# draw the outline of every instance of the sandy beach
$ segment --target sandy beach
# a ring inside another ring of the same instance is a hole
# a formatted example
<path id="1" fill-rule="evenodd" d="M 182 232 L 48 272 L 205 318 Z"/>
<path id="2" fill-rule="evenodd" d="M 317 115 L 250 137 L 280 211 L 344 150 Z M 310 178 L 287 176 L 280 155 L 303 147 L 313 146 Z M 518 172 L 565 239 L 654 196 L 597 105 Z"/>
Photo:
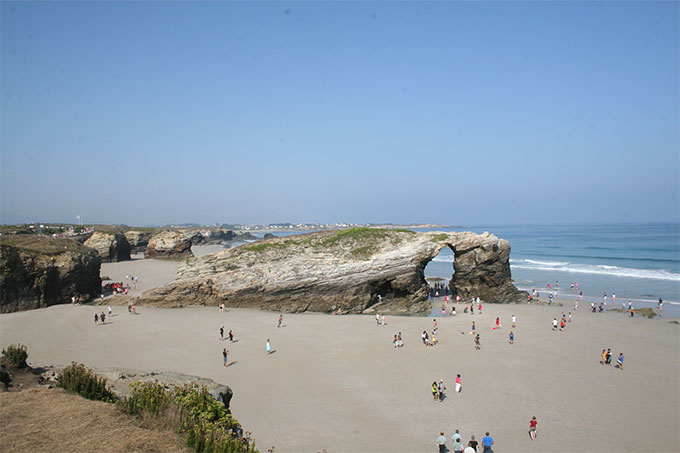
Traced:
<path id="1" fill-rule="evenodd" d="M 423 330 L 432 331 L 433 317 L 387 317 L 387 326 L 377 326 L 373 316 L 333 316 L 321 314 L 284 315 L 283 326 L 277 329 L 278 314 L 235 308 L 222 313 L 216 307 L 169 309 L 138 307 L 138 315 L 129 315 L 123 307 L 114 307 L 114 316 L 103 326 L 94 326 L 93 315 L 105 307 L 67 305 L 0 316 L 2 346 L 17 342 L 28 346 L 30 364 L 55 365 L 77 361 L 101 370 L 113 367 L 173 371 L 208 377 L 233 388 L 232 413 L 252 433 L 260 450 L 275 446 L 277 452 L 318 451 L 325 447 L 329 452 L 413 452 L 436 451 L 435 439 L 441 430 L 449 437 L 458 428 L 466 442 L 473 433 L 479 441 L 487 430 L 495 440 L 495 452 L 593 451 L 598 452 L 643 451 L 679 451 L 679 400 L 678 325 L 665 319 L 630 318 L 621 313 L 575 312 L 566 332 L 552 331 L 551 322 L 565 307 L 485 304 L 483 315 L 462 314 L 462 304 L 457 317 L 438 318 L 440 344 L 426 348 L 419 338 Z M 625 371 L 599 364 L 602 348 L 625 354 Z M 449 394 L 443 402 L 432 402 L 431 381 L 444 379 Z M 533 414 L 538 418 L 539 434 L 535 442 L 528 439 L 528 423 Z M 481 336 L 481 350 L 474 349 L 470 328 L 473 319 Z M 219 326 L 235 332 L 235 342 L 219 341 Z M 516 314 L 515 344 L 508 344 L 511 314 Z M 390 341 L 396 332 L 402 332 L 405 346 L 396 350 Z M 223 367 L 221 350 L 228 348 L 231 366 Z M 456 373 L 462 375 L 462 393 L 454 393 Z M 264 350 L 268 337 L 275 352 L 268 356 Z M 502 330 L 492 330 L 497 315 L 501 318 Z"/>

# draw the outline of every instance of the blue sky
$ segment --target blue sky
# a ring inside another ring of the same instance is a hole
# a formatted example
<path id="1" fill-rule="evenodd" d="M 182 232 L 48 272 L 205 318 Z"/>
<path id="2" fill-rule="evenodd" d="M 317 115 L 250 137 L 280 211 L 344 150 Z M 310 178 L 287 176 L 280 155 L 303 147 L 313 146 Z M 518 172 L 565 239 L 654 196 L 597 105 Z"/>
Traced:
<path id="1" fill-rule="evenodd" d="M 87 222 L 139 225 L 192 222 L 208 223 L 321 222 L 428 222 L 462 224 L 679 221 L 679 2 L 333 2 L 305 3 L 199 2 L 1 2 L 1 222 L 12 223 L 35 220 L 72 222 L 82 212 Z"/>

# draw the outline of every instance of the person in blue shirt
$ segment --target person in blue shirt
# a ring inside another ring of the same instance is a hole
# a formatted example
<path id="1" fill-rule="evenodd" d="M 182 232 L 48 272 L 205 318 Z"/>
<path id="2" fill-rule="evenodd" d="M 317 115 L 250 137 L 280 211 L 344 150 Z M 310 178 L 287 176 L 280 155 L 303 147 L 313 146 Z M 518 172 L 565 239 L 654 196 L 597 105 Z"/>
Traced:
<path id="1" fill-rule="evenodd" d="M 483 447 L 483 451 L 484 453 L 488 453 L 492 452 L 491 446 L 494 444 L 493 438 L 488 434 L 490 433 L 486 431 L 485 436 L 482 440 Z"/>

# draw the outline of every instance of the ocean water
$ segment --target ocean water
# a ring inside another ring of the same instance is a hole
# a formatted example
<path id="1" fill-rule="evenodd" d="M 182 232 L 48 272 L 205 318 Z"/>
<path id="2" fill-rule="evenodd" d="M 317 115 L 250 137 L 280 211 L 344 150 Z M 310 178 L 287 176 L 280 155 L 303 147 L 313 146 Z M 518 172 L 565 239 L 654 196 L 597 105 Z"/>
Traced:
<path id="1" fill-rule="evenodd" d="M 585 300 L 602 301 L 605 292 L 608 296 L 608 307 L 612 308 L 612 294 L 616 293 L 616 308 L 632 299 L 634 307 L 655 307 L 659 296 L 664 300 L 664 316 L 680 316 L 680 223 L 645 224 L 489 226 L 454 229 L 448 231 L 472 231 L 480 233 L 487 231 L 509 241 L 511 246 L 510 262 L 512 275 L 516 286 L 529 291 L 535 287 L 543 298 L 547 296 L 547 283 L 552 285 L 551 291 L 555 292 L 555 283 L 559 282 L 558 294 L 560 298 L 576 299 L 581 290 Z M 453 251 L 445 248 L 425 269 L 426 276 L 451 277 L 453 270 Z M 578 289 L 570 289 L 571 283 L 578 283 Z"/>

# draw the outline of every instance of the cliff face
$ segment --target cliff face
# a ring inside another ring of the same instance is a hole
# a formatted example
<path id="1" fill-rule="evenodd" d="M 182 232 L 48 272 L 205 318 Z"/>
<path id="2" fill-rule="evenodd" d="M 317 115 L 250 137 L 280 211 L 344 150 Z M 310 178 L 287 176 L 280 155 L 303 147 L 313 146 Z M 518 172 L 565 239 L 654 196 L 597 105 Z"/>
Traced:
<path id="1" fill-rule="evenodd" d="M 101 291 L 100 267 L 101 259 L 97 252 L 68 239 L 55 239 L 35 236 L 25 238 L 19 243 L 13 240 L 8 241 L 3 237 L 0 247 L 0 312 L 10 312 L 44 307 L 71 302 L 71 297 L 77 294 L 82 295 L 87 300 L 97 296 Z"/>
<path id="2" fill-rule="evenodd" d="M 180 259 L 194 256 L 191 251 L 192 241 L 192 237 L 200 233 L 183 234 L 177 231 L 166 231 L 153 236 L 149 241 L 145 253 L 145 258 L 176 259 Z"/>
<path id="3" fill-rule="evenodd" d="M 369 312 L 380 309 L 396 312 L 421 312 L 429 309 L 423 268 L 445 247 L 451 247 L 455 252 L 454 275 L 450 285 L 454 295 L 460 294 L 463 299 L 476 296 L 488 302 L 512 302 L 526 300 L 526 293 L 518 291 L 512 284 L 509 263 L 510 246 L 508 242 L 487 233 L 480 235 L 472 233 L 418 233 L 402 230 L 360 229 L 333 231 L 271 239 L 230 249 L 216 254 L 193 259 L 178 265 L 178 278 L 170 284 L 145 292 L 139 303 L 166 306 L 225 303 L 230 306 L 255 307 L 286 312 L 313 311 L 329 311 L 334 307 L 353 313 Z M 383 296 L 380 304 L 378 295 Z"/>
<path id="4" fill-rule="evenodd" d="M 91 237 L 84 242 L 85 247 L 95 248 L 104 262 L 117 262 L 131 259 L 131 247 L 127 240 L 125 235 L 121 232 L 117 232 L 114 234 L 99 232 L 94 232 Z"/>

